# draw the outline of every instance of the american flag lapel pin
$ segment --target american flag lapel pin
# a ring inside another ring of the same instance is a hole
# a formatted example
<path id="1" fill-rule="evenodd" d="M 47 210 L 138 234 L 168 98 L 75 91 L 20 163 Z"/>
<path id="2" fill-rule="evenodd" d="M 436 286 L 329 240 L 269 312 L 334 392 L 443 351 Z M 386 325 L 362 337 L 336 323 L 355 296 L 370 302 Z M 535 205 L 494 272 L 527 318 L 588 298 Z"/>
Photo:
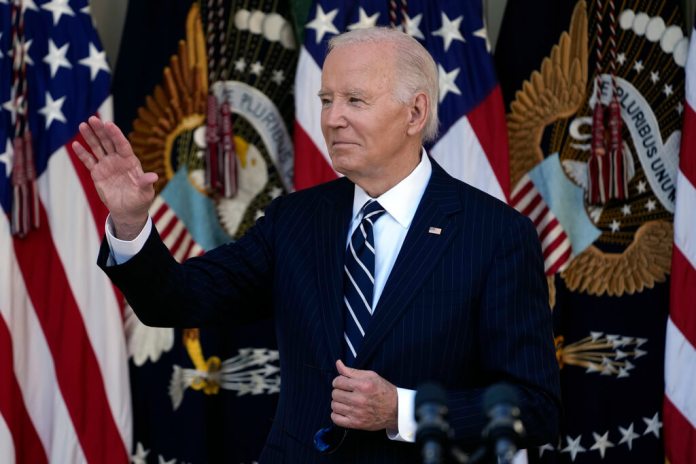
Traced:
<path id="1" fill-rule="evenodd" d="M 428 231 L 429 234 L 437 235 L 441 235 L 442 231 L 442 229 L 438 227 L 435 227 L 431 226 Z"/>

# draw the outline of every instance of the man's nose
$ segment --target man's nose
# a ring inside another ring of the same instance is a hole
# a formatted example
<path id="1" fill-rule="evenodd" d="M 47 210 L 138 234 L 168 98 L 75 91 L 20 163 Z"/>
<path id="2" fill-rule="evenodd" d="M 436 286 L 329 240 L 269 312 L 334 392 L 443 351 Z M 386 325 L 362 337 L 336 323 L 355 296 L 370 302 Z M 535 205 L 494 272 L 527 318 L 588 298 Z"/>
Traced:
<path id="1" fill-rule="evenodd" d="M 347 125 L 347 121 L 345 113 L 345 106 L 338 102 L 333 102 L 330 106 L 324 109 L 325 114 L 326 122 L 328 126 L 333 128 L 344 127 Z"/>

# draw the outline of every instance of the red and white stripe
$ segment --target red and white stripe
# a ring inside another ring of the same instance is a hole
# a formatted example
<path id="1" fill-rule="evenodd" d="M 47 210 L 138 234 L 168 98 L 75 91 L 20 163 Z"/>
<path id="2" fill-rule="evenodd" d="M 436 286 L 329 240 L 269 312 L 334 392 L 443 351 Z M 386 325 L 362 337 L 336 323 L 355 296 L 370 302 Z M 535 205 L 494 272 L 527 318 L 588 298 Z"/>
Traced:
<path id="1" fill-rule="evenodd" d="M 665 386 L 664 413 L 665 449 L 668 460 L 673 464 L 696 463 L 696 182 L 696 35 L 692 32 L 686 68 L 686 98 L 680 155 L 674 223 L 674 242 L 671 278 L 670 313 L 667 327 L 665 357 Z"/>
<path id="2" fill-rule="evenodd" d="M 454 124 L 438 141 L 432 149 L 431 154 L 449 174 L 505 201 L 509 191 L 507 131 L 501 89 L 497 85 L 480 104 Z M 299 190 L 334 179 L 339 175 L 331 168 L 331 161 L 322 135 L 320 121 L 320 104 L 317 93 L 321 86 L 321 69 L 307 50 L 302 46 L 299 57 L 295 85 L 296 118 L 294 131 L 295 153 L 294 171 L 295 175 L 295 188 Z"/>
<path id="3" fill-rule="evenodd" d="M 552 275 L 565 269 L 572 258 L 572 247 L 569 238 L 557 218 L 546 203 L 529 176 L 525 175 L 516 185 L 510 197 L 510 204 L 521 213 L 529 217 L 534 224 L 540 239 L 544 261 L 546 275 Z"/>
<path id="4" fill-rule="evenodd" d="M 193 240 L 184 223 L 177 217 L 175 213 L 164 200 L 161 196 L 157 196 L 149 211 L 154 224 L 164 243 L 177 261 L 181 262 L 193 256 L 199 256 L 204 253 L 204 249 L 197 243 Z"/>
<path id="5" fill-rule="evenodd" d="M 95 267 L 106 211 L 99 200 L 89 175 L 69 147 L 71 141 L 51 156 L 48 167 L 38 180 L 40 204 L 41 226 L 22 239 L 11 237 L 8 217 L 0 213 L 0 371 L 0 462 L 122 463 L 127 462 L 132 438 L 132 420 L 126 349 L 120 298 L 105 275 Z M 98 110 L 102 117 L 111 115 L 110 100 Z M 9 439 L 12 446 L 3 446 Z"/>

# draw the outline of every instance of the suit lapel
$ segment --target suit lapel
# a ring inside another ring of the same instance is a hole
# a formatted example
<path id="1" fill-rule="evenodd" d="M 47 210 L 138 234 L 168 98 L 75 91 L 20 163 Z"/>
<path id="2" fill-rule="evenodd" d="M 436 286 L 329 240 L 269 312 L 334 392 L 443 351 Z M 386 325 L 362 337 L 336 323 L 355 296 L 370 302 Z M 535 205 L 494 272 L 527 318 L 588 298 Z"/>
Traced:
<path id="1" fill-rule="evenodd" d="M 319 207 L 314 226 L 316 247 L 315 253 L 318 275 L 318 281 L 321 305 L 320 311 L 330 352 L 331 359 L 334 361 L 342 357 L 343 324 L 343 266 L 347 232 L 351 216 L 354 191 L 353 184 L 346 179 L 339 179 L 336 184 L 336 188 L 328 192 L 323 199 L 323 204 Z"/>
<path id="2" fill-rule="evenodd" d="M 461 231 L 451 215 L 462 208 L 456 182 L 431 159 L 433 170 L 430 180 L 389 277 L 374 313 L 373 318 L 362 342 L 354 367 L 362 370 L 371 355 L 399 318 L 438 262 L 454 236 Z M 431 232 L 430 227 L 440 228 L 440 234 L 435 230 Z"/>

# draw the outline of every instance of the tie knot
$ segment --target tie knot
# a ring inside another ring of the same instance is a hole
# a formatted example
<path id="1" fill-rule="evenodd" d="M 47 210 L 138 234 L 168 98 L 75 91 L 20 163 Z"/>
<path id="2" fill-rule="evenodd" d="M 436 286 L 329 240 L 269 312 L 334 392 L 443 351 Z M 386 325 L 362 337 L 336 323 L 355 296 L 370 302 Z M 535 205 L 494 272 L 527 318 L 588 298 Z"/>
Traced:
<path id="1" fill-rule="evenodd" d="M 368 220 L 372 223 L 378 219 L 381 215 L 385 213 L 385 209 L 375 200 L 369 200 L 363 207 L 363 215 L 362 220 Z"/>

